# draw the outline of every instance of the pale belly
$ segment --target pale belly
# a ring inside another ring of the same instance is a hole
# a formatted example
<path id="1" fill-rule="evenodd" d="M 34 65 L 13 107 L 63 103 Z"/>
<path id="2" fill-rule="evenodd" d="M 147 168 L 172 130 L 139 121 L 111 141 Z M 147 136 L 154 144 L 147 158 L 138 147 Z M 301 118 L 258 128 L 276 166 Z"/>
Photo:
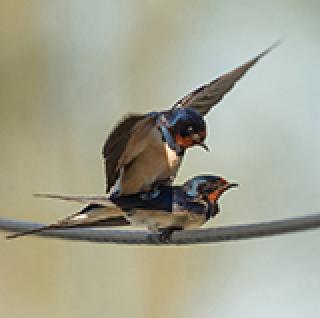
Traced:
<path id="1" fill-rule="evenodd" d="M 173 226 L 178 226 L 187 229 L 198 228 L 206 222 L 205 215 L 201 214 L 192 214 L 186 211 L 182 211 L 176 212 L 171 213 L 167 211 L 163 211 L 155 210 L 157 211 L 139 210 L 134 210 L 131 215 L 126 218 L 135 226 L 142 226 L 147 227 L 149 231 L 157 232 L 161 229 Z"/>
<path id="2" fill-rule="evenodd" d="M 156 137 L 160 139 L 149 145 L 133 162 L 130 166 L 126 168 L 121 177 L 120 184 L 121 194 L 130 194 L 145 191 L 149 191 L 151 187 L 150 186 L 156 182 L 161 181 L 167 184 L 172 182 L 174 179 L 181 163 L 182 158 L 175 153 L 167 144 L 161 141 L 161 135 Z"/>

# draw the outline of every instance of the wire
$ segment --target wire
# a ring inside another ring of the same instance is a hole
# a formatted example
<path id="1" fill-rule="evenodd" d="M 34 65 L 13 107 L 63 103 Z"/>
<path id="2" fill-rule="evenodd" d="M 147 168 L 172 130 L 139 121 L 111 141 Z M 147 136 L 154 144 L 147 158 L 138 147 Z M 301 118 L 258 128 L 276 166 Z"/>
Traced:
<path id="1" fill-rule="evenodd" d="M 155 233 L 150 233 L 146 231 L 137 231 L 117 230 L 90 228 L 69 229 L 61 230 L 48 230 L 34 234 L 39 236 L 79 241 L 85 241 L 105 243 L 111 243 L 137 245 L 184 245 L 195 244 L 214 243 L 228 241 L 233 241 L 263 237 L 283 234 L 314 229 L 320 227 L 320 214 L 310 215 L 266 222 L 210 228 L 174 232 L 169 242 L 163 242 L 159 240 L 159 235 Z M 6 219 L 0 219 L 0 230 L 12 232 L 19 232 L 28 230 L 43 226 L 43 224 L 35 223 Z"/>

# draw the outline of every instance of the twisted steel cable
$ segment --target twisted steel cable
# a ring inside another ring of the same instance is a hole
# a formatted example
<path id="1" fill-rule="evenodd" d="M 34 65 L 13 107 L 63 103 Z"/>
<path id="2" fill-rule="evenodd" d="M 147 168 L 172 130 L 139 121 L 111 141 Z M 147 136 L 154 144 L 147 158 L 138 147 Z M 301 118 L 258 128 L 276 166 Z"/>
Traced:
<path id="1" fill-rule="evenodd" d="M 316 214 L 258 223 L 235 225 L 184 231 L 174 232 L 169 242 L 163 242 L 159 240 L 159 235 L 143 231 L 135 231 L 88 228 L 57 230 L 49 230 L 33 234 L 39 236 L 64 239 L 78 241 L 86 241 L 104 243 L 111 243 L 135 245 L 181 245 L 200 244 L 242 240 L 283 234 L 314 229 L 320 227 L 320 213 Z M 33 229 L 44 225 L 43 224 L 35 223 L 6 219 L 0 219 L 0 230 L 12 232 L 19 232 Z"/>

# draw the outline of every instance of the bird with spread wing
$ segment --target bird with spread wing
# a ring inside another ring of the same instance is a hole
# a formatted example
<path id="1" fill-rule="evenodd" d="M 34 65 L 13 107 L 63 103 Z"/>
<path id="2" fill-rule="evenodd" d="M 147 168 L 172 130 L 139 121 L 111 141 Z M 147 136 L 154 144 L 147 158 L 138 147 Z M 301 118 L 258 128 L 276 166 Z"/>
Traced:
<path id="1" fill-rule="evenodd" d="M 279 43 L 277 42 L 252 59 L 191 92 L 176 102 L 170 110 L 142 114 L 131 114 L 125 117 L 113 130 L 108 137 L 103 148 L 103 155 L 105 163 L 106 181 L 106 191 L 110 192 L 111 188 L 120 195 L 126 195 L 141 192 L 156 194 L 158 185 L 171 185 L 176 175 L 186 150 L 192 146 L 199 145 L 208 150 L 204 142 L 206 135 L 206 126 L 204 117 L 233 87 L 242 76 L 263 57 L 271 51 Z"/>

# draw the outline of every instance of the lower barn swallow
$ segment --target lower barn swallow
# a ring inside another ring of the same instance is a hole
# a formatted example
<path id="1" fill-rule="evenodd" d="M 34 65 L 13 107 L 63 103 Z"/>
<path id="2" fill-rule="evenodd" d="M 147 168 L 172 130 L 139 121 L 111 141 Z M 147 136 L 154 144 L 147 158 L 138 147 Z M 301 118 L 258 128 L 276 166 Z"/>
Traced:
<path id="1" fill-rule="evenodd" d="M 177 101 L 170 110 L 145 114 L 131 114 L 124 118 L 113 130 L 108 137 L 103 148 L 103 156 L 105 161 L 106 181 L 106 188 L 107 194 L 114 185 L 120 195 L 126 195 L 154 189 L 156 184 L 172 184 L 186 149 L 196 145 L 200 145 L 207 149 L 204 143 L 206 136 L 206 125 L 203 118 L 209 111 L 215 105 L 230 91 L 238 80 L 254 65 L 274 48 L 279 43 L 276 43 L 252 59 L 231 71 L 196 89 Z"/>
<path id="2" fill-rule="evenodd" d="M 9 235 L 7 238 L 14 238 L 43 231 L 50 229 L 63 229 L 85 227 L 94 227 L 101 226 L 106 227 L 135 225 L 147 227 L 149 231 L 160 233 L 160 239 L 164 241 L 168 240 L 173 232 L 177 230 L 190 229 L 199 227 L 215 216 L 219 211 L 218 200 L 225 191 L 231 188 L 238 186 L 236 183 L 230 183 L 221 177 L 208 175 L 201 175 L 192 178 L 180 186 L 173 186 L 163 185 L 159 194 L 156 198 L 142 199 L 140 193 L 121 196 L 117 195 L 93 197 L 83 197 L 52 195 L 45 194 L 37 196 L 76 201 L 88 204 L 83 210 L 53 224 L 24 232 Z"/>

